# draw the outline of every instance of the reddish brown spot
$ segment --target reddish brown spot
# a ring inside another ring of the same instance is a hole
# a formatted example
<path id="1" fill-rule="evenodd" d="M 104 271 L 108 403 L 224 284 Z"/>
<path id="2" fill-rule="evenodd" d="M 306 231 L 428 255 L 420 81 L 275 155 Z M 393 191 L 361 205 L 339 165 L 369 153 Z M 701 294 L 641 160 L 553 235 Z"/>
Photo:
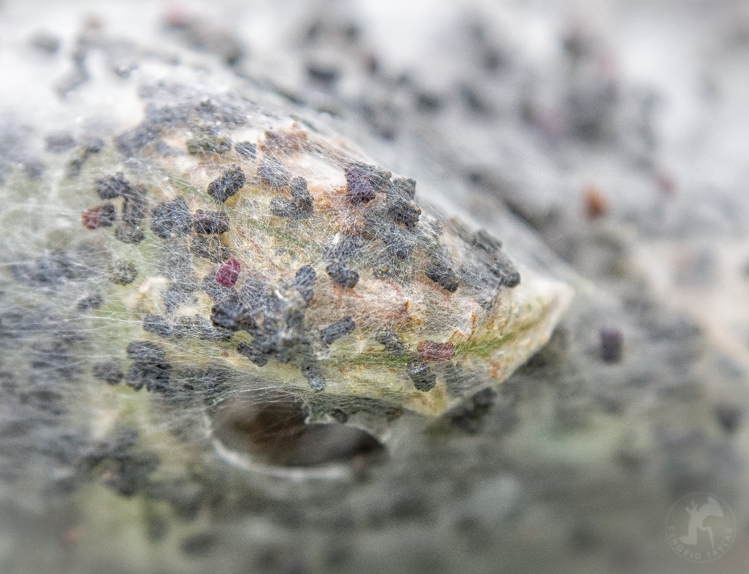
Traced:
<path id="1" fill-rule="evenodd" d="M 606 198 L 595 184 L 589 184 L 586 188 L 584 192 L 585 211 L 588 219 L 593 219 L 605 216 L 609 210 L 609 204 Z"/>
<path id="2" fill-rule="evenodd" d="M 82 224 L 86 229 L 93 230 L 97 229 L 100 225 L 101 221 L 101 206 L 97 206 L 86 210 L 82 212 L 81 216 L 81 220 Z"/>
<path id="3" fill-rule="evenodd" d="M 446 362 L 453 358 L 455 354 L 455 347 L 453 343 L 439 343 L 426 340 L 418 343 L 417 352 L 420 358 L 425 361 L 442 362 Z"/>
<path id="4" fill-rule="evenodd" d="M 240 269 L 240 264 L 237 260 L 232 258 L 220 266 L 216 274 L 216 281 L 223 286 L 228 287 L 233 287 L 236 283 L 239 277 Z"/>

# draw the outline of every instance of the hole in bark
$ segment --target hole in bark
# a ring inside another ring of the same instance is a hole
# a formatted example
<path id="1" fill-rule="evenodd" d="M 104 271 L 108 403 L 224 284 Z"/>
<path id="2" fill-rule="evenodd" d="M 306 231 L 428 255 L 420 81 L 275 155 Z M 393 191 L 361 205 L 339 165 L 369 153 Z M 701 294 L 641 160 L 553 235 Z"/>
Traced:
<path id="1" fill-rule="evenodd" d="M 267 395 L 262 402 L 247 399 L 237 400 L 219 407 L 214 416 L 214 436 L 229 450 L 250 455 L 255 461 L 270 465 L 289 467 L 309 467 L 362 460 L 373 461 L 384 453 L 384 447 L 375 437 L 363 430 L 339 424 L 305 424 L 306 410 L 303 402 L 290 396 L 277 396 L 269 400 Z"/>

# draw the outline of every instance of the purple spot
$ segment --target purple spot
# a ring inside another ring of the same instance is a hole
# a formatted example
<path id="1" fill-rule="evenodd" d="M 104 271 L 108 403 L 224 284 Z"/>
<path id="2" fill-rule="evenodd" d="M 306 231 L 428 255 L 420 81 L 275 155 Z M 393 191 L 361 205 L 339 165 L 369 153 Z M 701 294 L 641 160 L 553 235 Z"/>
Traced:
<path id="1" fill-rule="evenodd" d="M 375 190 L 368 178 L 367 173 L 362 169 L 358 167 L 352 167 L 346 172 L 347 188 L 347 192 L 348 196 L 354 204 L 367 203 L 375 198 Z"/>
<path id="2" fill-rule="evenodd" d="M 230 288 L 234 286 L 239 278 L 240 268 L 240 264 L 237 260 L 233 258 L 221 265 L 216 274 L 216 281 L 222 286 Z"/>

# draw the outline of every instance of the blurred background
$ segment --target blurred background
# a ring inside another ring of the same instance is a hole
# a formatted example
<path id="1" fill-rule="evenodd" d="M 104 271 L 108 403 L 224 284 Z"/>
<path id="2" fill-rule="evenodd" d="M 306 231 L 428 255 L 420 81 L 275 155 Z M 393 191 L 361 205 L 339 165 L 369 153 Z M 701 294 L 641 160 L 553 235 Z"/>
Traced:
<path id="1" fill-rule="evenodd" d="M 0 5 L 0 111 L 6 119 L 20 109 L 34 117 L 34 78 L 19 61 L 42 68 L 61 100 L 87 82 L 71 68 L 82 34 L 95 28 L 108 40 L 86 62 L 93 77 L 100 66 L 122 78 L 139 78 L 131 44 L 195 54 L 319 117 L 404 171 L 417 164 L 457 203 L 503 239 L 503 225 L 520 227 L 538 251 L 552 251 L 579 288 L 576 301 L 549 344 L 493 396 L 478 398 L 435 423 L 406 456 L 390 459 L 351 484 L 251 486 L 230 500 L 209 491 L 192 517 L 141 497 L 123 502 L 105 488 L 88 493 L 19 496 L 23 475 L 10 473 L 0 492 L 0 572 L 326 572 L 745 572 L 749 563 L 749 435 L 745 423 L 749 359 L 749 5 L 746 0 L 214 0 L 210 2 L 5 2 Z M 14 466 L 18 452 L 4 419 L 0 394 L 0 468 Z M 0 157 L 4 169 L 14 166 L 17 131 L 3 130 Z M 710 550 L 696 558 L 688 541 L 672 542 L 692 530 L 704 549 L 709 526 Z M 34 445 L 23 457 L 53 456 Z M 693 527 L 689 509 L 705 514 Z M 49 472 L 42 462 L 27 472 Z"/>

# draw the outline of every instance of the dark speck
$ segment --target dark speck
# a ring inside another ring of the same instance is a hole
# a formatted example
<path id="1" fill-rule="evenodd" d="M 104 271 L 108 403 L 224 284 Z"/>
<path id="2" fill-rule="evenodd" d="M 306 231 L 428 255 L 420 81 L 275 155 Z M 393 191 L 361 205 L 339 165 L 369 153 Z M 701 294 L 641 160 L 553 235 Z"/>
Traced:
<path id="1" fill-rule="evenodd" d="M 133 282 L 137 276 L 137 270 L 133 264 L 129 262 L 120 260 L 112 263 L 109 269 L 109 281 L 118 285 L 127 285 Z"/>
<path id="2" fill-rule="evenodd" d="M 94 364 L 93 369 L 93 376 L 106 382 L 110 385 L 116 385 L 123 379 L 123 374 L 118 363 L 114 361 L 107 361 Z"/>
<path id="3" fill-rule="evenodd" d="M 335 66 L 311 62 L 307 66 L 307 73 L 310 79 L 326 86 L 331 86 L 339 79 L 339 71 Z"/>
<path id="4" fill-rule="evenodd" d="M 602 361 L 610 363 L 616 363 L 621 361 L 623 353 L 623 336 L 620 330 L 616 328 L 602 328 L 600 332 L 600 354 Z"/>
<path id="5" fill-rule="evenodd" d="M 30 41 L 31 46 L 39 51 L 49 55 L 52 55 L 58 52 L 61 45 L 61 39 L 50 32 L 44 31 L 37 31 L 31 36 Z"/>
<path id="6" fill-rule="evenodd" d="M 719 423 L 727 434 L 732 434 L 736 432 L 740 426 L 743 415 L 742 410 L 739 406 L 728 404 L 720 404 L 715 407 L 715 415 Z"/>
<path id="7" fill-rule="evenodd" d="M 209 260 L 215 263 L 221 263 L 231 258 L 231 253 L 229 249 L 221 243 L 220 239 L 214 235 L 196 235 L 193 239 L 190 245 L 191 252 L 195 255 Z"/>
<path id="8" fill-rule="evenodd" d="M 102 200 L 114 199 L 121 196 L 130 188 L 130 184 L 125 179 L 123 173 L 117 172 L 119 173 L 96 180 L 95 185 L 96 192 Z"/>
<path id="9" fill-rule="evenodd" d="M 394 192 L 399 195 L 408 199 L 414 199 L 415 195 L 416 181 L 411 178 L 396 178 L 392 180 L 391 188 L 391 192 Z"/>
<path id="10" fill-rule="evenodd" d="M 46 147 L 47 151 L 54 153 L 60 153 L 71 149 L 76 146 L 76 139 L 68 132 L 56 132 L 48 135 L 45 139 Z"/>
<path id="11" fill-rule="evenodd" d="M 395 222 L 404 224 L 408 230 L 414 230 L 419 220 L 421 214 L 421 210 L 417 204 L 398 193 L 392 191 L 388 194 L 386 202 L 387 213 Z"/>
<path id="12" fill-rule="evenodd" d="M 126 350 L 128 358 L 133 360 L 134 364 L 128 371 L 126 379 L 127 384 L 137 390 L 145 386 L 149 392 L 165 392 L 169 383 L 171 371 L 171 367 L 165 358 L 165 351 L 153 343 L 146 341 L 134 341 L 128 345 Z"/>
<path id="13" fill-rule="evenodd" d="M 339 262 L 334 262 L 326 267 L 327 274 L 337 283 L 347 288 L 353 288 L 358 283 L 359 275 L 356 271 L 350 270 L 345 263 Z"/>
<path id="14" fill-rule="evenodd" d="M 396 332 L 389 328 L 379 330 L 375 337 L 376 341 L 384 346 L 389 355 L 393 357 L 402 357 L 406 352 L 406 348 L 400 336 Z"/>
<path id="15" fill-rule="evenodd" d="M 269 358 L 267 354 L 255 346 L 244 343 L 240 343 L 237 347 L 237 351 L 245 356 L 256 365 L 261 367 L 266 365 Z M 215 320 L 213 324 L 217 324 Z"/>
<path id="16" fill-rule="evenodd" d="M 351 168 L 346 172 L 347 188 L 347 194 L 349 198 L 354 204 L 367 203 L 376 198 L 375 189 L 368 177 L 366 171 L 356 166 Z"/>
<path id="17" fill-rule="evenodd" d="M 262 165 L 258 170 L 258 175 L 261 181 L 273 189 L 281 189 L 290 184 L 292 177 L 289 171 L 278 159 L 272 158 L 265 158 Z"/>
<path id="18" fill-rule="evenodd" d="M 207 192 L 214 200 L 223 203 L 229 198 L 236 194 L 244 186 L 246 179 L 244 173 L 239 167 L 232 165 L 226 170 L 215 180 L 208 185 Z"/>
<path id="19" fill-rule="evenodd" d="M 308 305 L 314 296 L 314 286 L 316 279 L 316 272 L 311 266 L 305 265 L 298 270 L 295 277 L 293 285 L 296 290 L 301 294 Z"/>
<path id="20" fill-rule="evenodd" d="M 172 333 L 172 328 L 170 322 L 162 316 L 148 314 L 143 322 L 143 329 L 147 332 L 152 333 L 164 338 L 169 337 Z"/>
<path id="21" fill-rule="evenodd" d="M 453 293 L 459 288 L 459 278 L 453 269 L 441 261 L 434 259 L 425 271 L 426 276 L 449 292 Z"/>
<path id="22" fill-rule="evenodd" d="M 207 533 L 201 533 L 184 539 L 180 545 L 180 548 L 183 553 L 189 556 L 204 556 L 214 549 L 217 543 L 217 538 L 213 534 Z"/>
<path id="23" fill-rule="evenodd" d="M 193 226 L 196 233 L 207 235 L 215 235 L 227 232 L 230 226 L 228 214 L 220 212 L 208 212 L 198 209 L 194 215 Z"/>
<path id="24" fill-rule="evenodd" d="M 330 345 L 338 339 L 353 332 L 356 327 L 355 322 L 349 317 L 344 317 L 344 318 L 321 330 L 321 336 L 326 345 Z"/>
<path id="25" fill-rule="evenodd" d="M 438 95 L 427 93 L 419 93 L 416 98 L 416 104 L 419 111 L 429 113 L 433 113 L 437 111 L 442 107 L 443 103 Z"/>
<path id="26" fill-rule="evenodd" d="M 415 387 L 420 391 L 427 392 L 435 386 L 436 382 L 436 376 L 431 370 L 429 366 L 422 359 L 413 359 L 407 363 L 407 371 L 409 376 L 413 382 Z"/>
<path id="27" fill-rule="evenodd" d="M 151 217 L 151 229 L 160 238 L 167 239 L 173 236 L 183 236 L 189 233 L 191 229 L 192 218 L 185 200 L 181 197 L 171 201 L 161 203 L 153 209 Z"/>

